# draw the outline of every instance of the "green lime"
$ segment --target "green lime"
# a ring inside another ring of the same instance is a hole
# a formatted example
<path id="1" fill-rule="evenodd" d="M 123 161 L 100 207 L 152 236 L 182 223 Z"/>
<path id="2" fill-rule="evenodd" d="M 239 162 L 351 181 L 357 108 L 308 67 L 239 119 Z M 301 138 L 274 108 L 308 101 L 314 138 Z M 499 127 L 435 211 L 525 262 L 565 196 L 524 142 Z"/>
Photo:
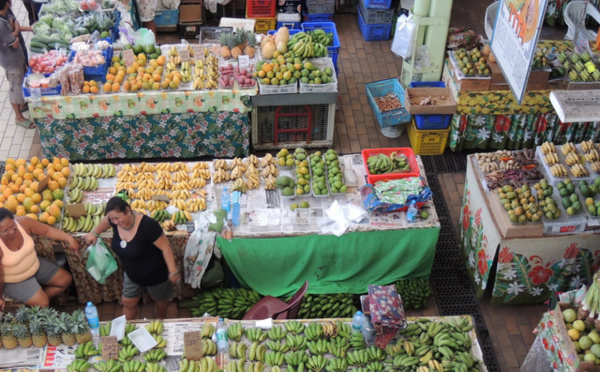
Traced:
<path id="1" fill-rule="evenodd" d="M 296 210 L 299 206 L 298 204 L 294 203 L 293 205 L 292 203 L 290 207 L 292 211 Z"/>
<path id="2" fill-rule="evenodd" d="M 420 217 L 423 219 L 427 219 L 429 217 L 429 213 L 425 210 L 422 210 L 420 213 Z"/>
<path id="3" fill-rule="evenodd" d="M 300 208 L 309 208 L 310 206 L 308 202 L 306 201 L 302 201 L 300 204 Z"/>

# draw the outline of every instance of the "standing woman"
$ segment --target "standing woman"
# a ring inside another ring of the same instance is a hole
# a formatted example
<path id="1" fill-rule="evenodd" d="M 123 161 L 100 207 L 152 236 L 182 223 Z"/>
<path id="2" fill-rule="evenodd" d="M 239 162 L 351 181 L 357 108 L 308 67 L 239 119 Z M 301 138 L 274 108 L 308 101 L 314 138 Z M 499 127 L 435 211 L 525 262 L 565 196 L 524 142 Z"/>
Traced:
<path id="1" fill-rule="evenodd" d="M 165 318 L 169 301 L 172 297 L 173 289 L 172 284 L 177 282 L 180 278 L 180 274 L 175 263 L 174 256 L 169 242 L 160 225 L 153 219 L 145 215 L 133 211 L 128 203 L 120 197 L 111 197 L 106 206 L 106 215 L 95 229 L 84 238 L 89 244 L 94 244 L 101 233 L 112 227 L 113 233 L 111 248 L 118 256 L 124 271 L 124 279 L 122 301 L 124 306 L 123 313 L 128 320 L 138 318 L 138 302 L 146 288 L 155 303 L 156 316 L 161 319 Z"/>
<path id="2" fill-rule="evenodd" d="M 15 217 L 7 208 L 0 208 L 0 311 L 4 311 L 5 303 L 3 294 L 30 306 L 38 305 L 44 307 L 48 306 L 51 298 L 63 292 L 70 286 L 72 278 L 69 272 L 44 258 L 37 256 L 32 235 L 38 235 L 68 243 L 71 249 L 77 250 L 81 247 L 73 237 L 64 232 L 34 220 L 28 217 Z"/>

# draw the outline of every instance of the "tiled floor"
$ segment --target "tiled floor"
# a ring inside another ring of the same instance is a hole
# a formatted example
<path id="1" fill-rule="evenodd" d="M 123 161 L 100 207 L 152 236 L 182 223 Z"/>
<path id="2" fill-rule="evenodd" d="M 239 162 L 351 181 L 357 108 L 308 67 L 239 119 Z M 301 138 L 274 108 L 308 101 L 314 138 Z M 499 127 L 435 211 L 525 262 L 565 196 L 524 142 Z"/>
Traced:
<path id="1" fill-rule="evenodd" d="M 341 40 L 339 88 L 340 95 L 335 125 L 334 148 L 343 153 L 355 153 L 365 148 L 410 146 L 406 134 L 395 140 L 382 135 L 367 102 L 364 84 L 378 80 L 399 77 L 401 70 L 401 59 L 394 56 L 390 51 L 391 41 L 365 43 L 357 26 L 356 15 L 336 15 L 335 20 Z M 491 337 L 501 371 L 517 372 L 534 338 L 531 332 L 545 309 L 545 305 L 515 306 L 493 306 L 484 298 L 479 302 Z M 9 157 L 20 157 L 41 156 L 41 148 L 37 130 L 26 130 L 14 124 L 14 115 L 7 99 L 8 84 L 0 71 L 0 102 L 4 102 L 0 116 L 0 162 Z M 485 9 L 493 0 L 455 0 L 453 6 L 451 26 L 469 26 L 478 33 L 483 34 Z M 464 173 L 448 173 L 428 176 L 437 178 L 443 187 L 444 199 L 454 222 L 459 220 L 464 184 Z M 121 306 L 115 303 L 108 303 L 99 307 L 101 320 L 108 320 L 121 314 Z M 565 33 L 565 29 L 543 28 L 542 39 L 560 39 Z M 178 310 L 175 304 L 171 304 L 167 317 L 186 317 L 190 315 L 188 310 Z M 14 1 L 14 10 L 20 20 L 26 25 L 26 12 L 20 1 Z M 437 315 L 436 304 L 433 300 L 428 308 L 412 315 Z M 140 318 L 152 318 L 152 306 L 146 305 L 141 308 Z M 158 35 L 161 42 L 173 42 L 178 37 L 170 35 Z M 79 306 L 73 303 L 66 306 L 66 311 Z"/>

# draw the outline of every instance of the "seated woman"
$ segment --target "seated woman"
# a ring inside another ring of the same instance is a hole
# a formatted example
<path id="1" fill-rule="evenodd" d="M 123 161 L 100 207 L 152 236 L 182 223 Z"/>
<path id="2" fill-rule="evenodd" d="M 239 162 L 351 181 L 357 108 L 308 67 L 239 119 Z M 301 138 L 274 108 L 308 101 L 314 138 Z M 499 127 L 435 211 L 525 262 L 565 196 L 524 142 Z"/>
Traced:
<path id="1" fill-rule="evenodd" d="M 63 292 L 70 286 L 72 280 L 71 273 L 42 257 L 38 257 L 36 252 L 31 234 L 43 236 L 50 239 L 63 241 L 69 244 L 70 249 L 78 250 L 81 246 L 74 238 L 66 233 L 47 225 L 36 221 L 28 217 L 15 217 L 7 208 L 0 208 L 0 311 L 4 310 L 5 305 L 4 294 L 13 299 L 24 303 L 30 306 L 48 306 L 51 298 Z"/>

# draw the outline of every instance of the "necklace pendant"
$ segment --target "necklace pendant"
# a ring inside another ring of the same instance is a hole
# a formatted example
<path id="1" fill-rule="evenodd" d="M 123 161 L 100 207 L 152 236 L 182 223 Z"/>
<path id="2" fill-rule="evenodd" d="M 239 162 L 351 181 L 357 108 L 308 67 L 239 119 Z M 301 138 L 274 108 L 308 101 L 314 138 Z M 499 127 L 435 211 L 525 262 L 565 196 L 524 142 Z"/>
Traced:
<path id="1" fill-rule="evenodd" d="M 124 249 L 125 248 L 127 247 L 127 241 L 123 240 L 121 240 L 120 243 L 120 247 Z"/>

